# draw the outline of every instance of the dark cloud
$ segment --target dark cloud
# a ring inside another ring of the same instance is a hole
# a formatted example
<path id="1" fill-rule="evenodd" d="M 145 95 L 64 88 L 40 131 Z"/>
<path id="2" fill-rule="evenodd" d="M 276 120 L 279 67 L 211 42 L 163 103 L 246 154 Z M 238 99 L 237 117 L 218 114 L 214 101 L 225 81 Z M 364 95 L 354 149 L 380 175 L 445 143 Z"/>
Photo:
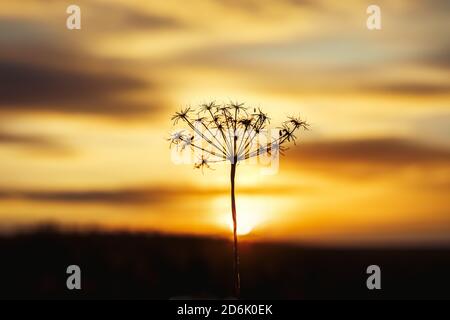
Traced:
<path id="1" fill-rule="evenodd" d="M 437 84 L 421 82 L 404 82 L 402 83 L 391 83 L 393 84 L 384 83 L 377 85 L 367 85 L 362 87 L 367 91 L 373 91 L 379 93 L 391 94 L 402 95 L 415 95 L 419 96 L 442 95 L 446 95 L 450 94 L 450 84 L 441 83 Z"/>
<path id="2" fill-rule="evenodd" d="M 51 152 L 52 153 L 65 153 L 63 154 L 73 153 L 72 148 L 56 140 L 49 137 L 26 134 L 21 134 L 5 131 L 0 130 L 0 148 L 2 145 L 11 146 L 17 146 L 26 148 L 26 150 L 31 151 Z"/>
<path id="3" fill-rule="evenodd" d="M 126 189 L 122 190 L 95 190 L 73 191 L 14 191 L 0 190 L 0 199 L 21 199 L 30 201 L 51 202 L 80 203 L 90 203 L 131 204 L 146 203 L 164 199 L 172 193 L 167 190 L 159 189 Z"/>
<path id="4" fill-rule="evenodd" d="M 34 136 L 28 135 L 11 133 L 3 131 L 0 131 L 0 144 L 16 144 L 23 145 L 42 146 L 46 147 L 50 146 L 54 146 L 56 145 L 55 141 L 45 137 Z"/>
<path id="5" fill-rule="evenodd" d="M 426 1 L 416 0 L 411 2 L 411 4 L 415 6 L 420 10 L 436 10 L 436 12 L 442 13 L 445 15 L 448 10 L 450 10 L 450 5 L 449 1 L 445 0 L 432 0 Z"/>
<path id="6" fill-rule="evenodd" d="M 443 164 L 450 165 L 450 150 L 426 145 L 407 140 L 396 138 L 381 138 L 379 139 L 368 139 L 327 141 L 301 144 L 297 147 L 293 148 L 296 163 L 317 164 L 323 164 L 336 166 L 362 164 L 370 167 L 379 166 L 383 167 L 388 166 L 398 167 L 410 165 Z"/>
<path id="7" fill-rule="evenodd" d="M 111 190 L 88 190 L 76 191 L 72 190 L 54 191 L 16 190 L 11 191 L 4 189 L 0 191 L 0 200 L 15 199 L 43 202 L 56 202 L 85 204 L 94 203 L 133 205 L 139 205 L 157 202 L 163 202 L 170 201 L 175 198 L 179 200 L 185 197 L 209 197 L 217 195 L 229 194 L 229 188 L 200 188 L 189 186 L 181 188 L 158 187 L 148 188 L 134 188 Z M 267 187 L 263 188 L 240 188 L 239 192 L 243 194 L 268 194 L 281 193 L 286 194 L 291 192 L 285 188 L 276 188 Z M 299 189 L 294 190 L 297 194 Z"/>
<path id="8" fill-rule="evenodd" d="M 154 31 L 178 29 L 187 27 L 186 23 L 173 16 L 159 14 L 142 10 L 126 5 L 110 3 L 102 3 L 94 1 L 86 1 L 78 4 L 85 14 L 85 18 L 82 22 L 86 29 L 102 32 L 116 32 L 136 30 L 145 31 L 156 30 Z"/>
<path id="9" fill-rule="evenodd" d="M 46 138 L 27 135 L 21 135 L 5 132 L 0 131 L 0 144 L 17 144 L 30 145 L 45 146 L 52 145 L 52 141 Z"/>
<path id="10" fill-rule="evenodd" d="M 284 0 L 284 2 L 297 6 L 306 7 L 326 7 L 326 3 L 325 5 L 321 3 L 319 2 L 321 1 L 309 0 Z"/>
<path id="11" fill-rule="evenodd" d="M 131 11 L 122 17 L 122 21 L 124 25 L 129 27 L 131 26 L 140 29 L 150 29 L 154 30 L 167 29 L 177 29 L 185 27 L 185 24 L 178 20 L 172 17 L 164 16 L 151 15 L 147 13 L 145 14 L 135 11 Z"/>
<path id="12" fill-rule="evenodd" d="M 261 12 L 265 9 L 270 10 L 273 5 L 273 1 L 259 0 L 214 0 L 215 2 L 220 4 L 229 9 L 233 9 L 242 11 L 253 14 Z M 322 6 L 319 1 L 309 0 L 283 0 L 279 3 L 284 3 L 288 5 L 303 7 L 320 7 Z"/>
<path id="13" fill-rule="evenodd" d="M 163 100 L 160 93 L 160 85 L 153 81 L 145 80 L 133 75 L 133 71 L 138 71 L 131 64 L 109 59 L 101 59 L 84 52 L 82 43 L 88 39 L 83 38 L 81 33 L 73 33 L 71 37 L 67 37 L 67 32 L 64 28 L 56 29 L 44 22 L 39 22 L 16 18 L 0 18 L 0 112 L 46 112 L 97 115 L 119 118 L 131 116 L 139 116 L 157 111 Z M 128 98 L 136 91 L 147 92 L 150 101 L 140 102 Z"/>
<path id="14" fill-rule="evenodd" d="M 61 33 L 61 29 L 53 28 L 45 23 L 20 18 L 4 17 L 0 17 L 0 62 L 4 64 L 7 63 L 17 63 L 24 61 L 31 65 L 67 65 L 76 66 L 90 62 L 91 59 L 81 53 L 78 47 L 79 43 L 77 35 L 73 35 L 71 42 L 68 37 L 64 37 Z"/>
<path id="15" fill-rule="evenodd" d="M 219 3 L 217 4 L 221 5 L 227 9 L 253 13 L 253 14 L 258 13 L 268 4 L 261 0 L 215 0 L 214 2 Z"/>
<path id="16" fill-rule="evenodd" d="M 432 46 L 431 48 L 431 52 L 419 55 L 411 59 L 410 63 L 425 66 L 423 67 L 438 69 L 442 71 L 448 71 L 450 68 L 450 41 L 446 39 L 439 43 Z"/>
<path id="17" fill-rule="evenodd" d="M 127 32 L 136 30 L 140 31 L 161 30 L 169 30 L 189 27 L 185 22 L 172 15 L 156 13 L 155 11 L 143 10 L 131 4 L 123 4 L 91 0 L 79 0 L 75 3 L 81 8 L 81 23 L 82 29 L 91 32 L 118 32 L 122 31 Z M 45 27 L 51 21 L 43 21 L 39 24 L 29 20 L 25 20 L 3 17 L 0 20 L 0 39 L 7 37 L 8 33 L 13 37 L 21 36 L 19 34 L 31 41 L 37 41 L 36 36 L 42 36 L 42 27 L 48 33 L 55 34 L 59 33 Z M 49 14 L 56 12 L 62 13 L 60 23 L 60 31 L 64 31 L 66 18 L 65 9 L 69 4 L 62 6 L 55 1 L 55 6 L 50 5 Z M 49 6 L 48 0 L 42 1 L 42 6 Z M 38 28 L 32 28 L 33 24 L 38 25 Z M 71 35 L 76 38 L 76 33 Z"/>
<path id="18" fill-rule="evenodd" d="M 154 110 L 155 106 L 135 103 L 122 99 L 118 96 L 129 91 L 151 87 L 151 85 L 140 80 L 116 73 L 91 73 L 73 70 L 61 69 L 20 63 L 0 61 L 0 111 L 16 112 L 21 111 L 42 111 L 68 113 L 98 114 L 116 116 L 123 116 L 147 113 Z"/>
<path id="19" fill-rule="evenodd" d="M 10 193 L 7 195 L 33 201 L 57 202 L 80 203 L 103 203 L 103 202 L 116 204 L 120 203 L 124 203 L 128 204 L 133 203 L 138 203 L 151 202 L 167 195 L 161 190 L 150 190 L 146 191 L 140 190 L 130 190 L 108 191 L 96 191 L 73 191 L 51 192 L 24 192 Z"/>

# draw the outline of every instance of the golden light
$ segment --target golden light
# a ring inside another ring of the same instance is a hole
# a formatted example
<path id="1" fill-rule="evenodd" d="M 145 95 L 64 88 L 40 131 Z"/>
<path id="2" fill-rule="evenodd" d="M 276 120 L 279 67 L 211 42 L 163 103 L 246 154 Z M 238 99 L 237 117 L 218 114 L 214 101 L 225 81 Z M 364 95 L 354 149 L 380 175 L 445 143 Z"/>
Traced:
<path id="1" fill-rule="evenodd" d="M 267 221 L 268 213 L 268 208 L 267 203 L 263 197 L 255 196 L 243 196 L 238 199 L 236 207 L 237 211 L 237 234 L 241 236 L 248 235 L 263 223 Z M 230 200 L 228 196 L 220 196 L 214 200 L 212 205 L 214 212 L 220 212 L 217 220 L 221 227 L 233 231 L 233 223 L 230 208 Z"/>
<path id="2" fill-rule="evenodd" d="M 247 219 L 242 219 L 238 220 L 237 233 L 239 236 L 247 235 L 251 232 L 258 223 L 258 222 L 252 219 L 249 219 L 247 216 Z M 233 226 L 232 219 L 229 219 L 228 224 L 231 231 L 233 231 Z"/>

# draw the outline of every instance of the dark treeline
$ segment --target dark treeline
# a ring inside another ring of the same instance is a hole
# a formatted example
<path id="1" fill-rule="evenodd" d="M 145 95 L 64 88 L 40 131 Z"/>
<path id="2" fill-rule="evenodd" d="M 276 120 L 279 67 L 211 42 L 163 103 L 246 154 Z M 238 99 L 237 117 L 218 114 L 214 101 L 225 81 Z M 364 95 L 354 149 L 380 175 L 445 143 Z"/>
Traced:
<path id="1" fill-rule="evenodd" d="M 0 298 L 123 298 L 166 299 L 183 297 L 196 298 L 229 298 L 233 291 L 233 271 L 232 242 L 225 239 L 219 239 L 145 234 L 89 232 L 85 233 L 39 230 L 0 238 Z M 375 249 L 323 248 L 276 244 L 243 242 L 241 246 L 242 280 L 242 298 L 293 299 L 337 299 L 360 298 L 365 299 L 394 298 L 450 298 L 450 249 L 387 249 L 379 248 Z M 66 287 L 66 267 L 73 264 L 80 265 L 82 276 L 82 290 L 70 292 Z M 369 291 L 366 286 L 366 267 L 372 264 L 380 265 L 382 274 L 381 281 L 382 289 L 378 291 Z"/>

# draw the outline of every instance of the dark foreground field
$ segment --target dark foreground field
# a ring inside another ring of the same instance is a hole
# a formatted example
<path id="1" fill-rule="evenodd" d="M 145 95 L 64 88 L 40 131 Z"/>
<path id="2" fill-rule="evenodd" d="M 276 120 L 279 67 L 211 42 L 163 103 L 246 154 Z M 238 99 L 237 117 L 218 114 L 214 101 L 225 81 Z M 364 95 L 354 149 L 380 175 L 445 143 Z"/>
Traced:
<path id="1" fill-rule="evenodd" d="M 199 298 L 226 298 L 232 295 L 232 244 L 226 240 L 201 238 L 119 233 L 60 233 L 49 230 L 0 238 L 0 298 L 125 298 L 164 299 L 184 297 Z M 450 249 L 354 249 L 316 248 L 277 244 L 259 244 L 243 243 L 242 247 L 242 298 L 308 299 L 321 298 L 347 299 L 352 298 L 450 298 Z M 66 267 L 72 264 L 80 265 L 82 272 L 82 291 L 70 291 L 66 289 Z M 366 267 L 372 264 L 380 265 L 382 273 L 382 291 L 369 291 L 366 287 Z"/>

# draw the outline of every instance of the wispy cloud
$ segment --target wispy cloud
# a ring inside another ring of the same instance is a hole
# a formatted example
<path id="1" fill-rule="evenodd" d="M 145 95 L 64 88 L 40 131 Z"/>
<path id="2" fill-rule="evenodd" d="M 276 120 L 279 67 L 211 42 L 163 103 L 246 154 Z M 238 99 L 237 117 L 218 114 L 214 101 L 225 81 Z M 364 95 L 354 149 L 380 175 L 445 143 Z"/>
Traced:
<path id="1" fill-rule="evenodd" d="M 13 147 L 19 147 L 28 152 L 40 151 L 41 153 L 60 154 L 73 154 L 74 151 L 73 148 L 56 139 L 46 136 L 42 136 L 36 135 L 11 132 L 3 130 L 0 130 L 0 148 L 4 147 L 8 148 Z"/>
<path id="2" fill-rule="evenodd" d="M 337 140 L 328 141 L 326 140 L 315 142 L 304 143 L 292 152 L 295 156 L 297 161 L 305 163 L 340 165 L 364 164 L 368 166 L 386 166 L 399 167 L 413 165 L 436 165 L 441 164 L 450 165 L 450 149 L 431 146 L 406 139 L 386 137 L 388 138 L 357 139 Z"/>
<path id="3" fill-rule="evenodd" d="M 140 205 L 152 203 L 165 203 L 171 199 L 181 202 L 185 198 L 202 197 L 209 198 L 220 195 L 228 195 L 229 189 L 220 187 L 207 189 L 194 186 L 185 187 L 181 188 L 177 187 L 167 187 L 160 186 L 156 187 L 141 187 L 117 189 L 68 190 L 39 191 L 35 190 L 0 190 L 0 200 L 22 199 L 23 200 L 41 202 L 54 202 L 79 204 L 100 203 L 112 205 L 116 205 L 120 204 L 127 205 Z M 268 188 L 250 187 L 239 188 L 242 195 L 269 195 L 280 194 L 289 195 L 292 191 L 298 194 L 299 189 L 290 191 L 285 188 L 271 187 Z"/>

